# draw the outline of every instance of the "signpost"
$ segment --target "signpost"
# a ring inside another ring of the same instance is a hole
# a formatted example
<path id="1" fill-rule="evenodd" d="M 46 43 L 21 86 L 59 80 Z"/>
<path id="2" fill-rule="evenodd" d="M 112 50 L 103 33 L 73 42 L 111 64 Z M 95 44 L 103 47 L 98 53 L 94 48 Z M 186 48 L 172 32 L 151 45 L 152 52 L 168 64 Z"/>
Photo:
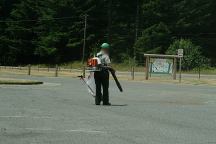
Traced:
<path id="1" fill-rule="evenodd" d="M 84 64 L 85 56 L 86 42 L 86 38 L 87 24 L 87 14 L 85 14 L 85 17 L 84 22 L 85 20 L 84 25 L 84 35 L 83 46 L 83 50 L 82 53 L 83 51 L 82 60 L 82 64 Z"/>
<path id="2" fill-rule="evenodd" d="M 184 55 L 184 50 L 182 49 L 178 49 L 178 56 L 180 59 L 179 70 L 180 72 L 179 77 L 179 81 L 181 84 L 182 74 L 182 59 Z"/>

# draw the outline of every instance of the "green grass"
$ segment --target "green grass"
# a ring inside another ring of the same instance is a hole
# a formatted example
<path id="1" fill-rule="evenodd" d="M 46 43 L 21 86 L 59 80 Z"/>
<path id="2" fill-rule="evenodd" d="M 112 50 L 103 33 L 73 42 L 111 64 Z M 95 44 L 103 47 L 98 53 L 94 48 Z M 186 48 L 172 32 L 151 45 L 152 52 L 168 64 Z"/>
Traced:
<path id="1" fill-rule="evenodd" d="M 82 62 L 78 61 L 74 61 L 76 62 L 63 63 L 59 65 L 59 66 L 63 68 L 66 68 L 71 69 L 69 68 L 77 69 L 81 69 L 85 64 L 86 66 L 86 62 L 83 66 Z"/>
<path id="2" fill-rule="evenodd" d="M 85 67 L 86 65 L 86 63 L 83 64 L 79 61 L 74 61 L 76 62 L 71 62 L 59 64 L 59 65 L 61 68 L 72 69 L 70 68 L 75 69 L 82 69 L 84 65 Z M 113 68 L 117 70 L 118 71 L 131 71 L 131 67 L 132 65 L 125 63 L 112 63 Z M 201 68 L 201 74 L 207 74 L 211 75 L 212 74 L 216 74 L 216 68 Z M 143 72 L 145 71 L 144 64 L 137 66 L 135 66 L 135 72 Z M 198 74 L 198 70 L 196 69 L 188 71 L 183 71 L 183 73 L 192 74 Z M 47 68 L 48 66 L 54 68 L 55 66 L 56 65 L 40 64 L 40 67 L 43 68 Z M 34 67 L 37 67 L 37 65 L 34 65 Z"/>
<path id="3" fill-rule="evenodd" d="M 84 63 L 84 65 L 80 62 L 79 61 L 75 61 L 75 62 L 66 63 L 60 64 L 60 67 L 66 68 L 70 68 L 79 69 L 83 67 L 84 66 L 86 66 L 86 63 Z M 114 69 L 121 71 L 130 71 L 131 69 L 131 65 L 122 63 L 113 63 L 111 64 Z M 136 66 L 135 69 L 137 71 L 144 71 L 144 67 L 142 66 Z"/>
<path id="4" fill-rule="evenodd" d="M 214 75 L 216 74 L 216 68 L 201 68 L 200 71 L 201 74 Z M 194 70 L 187 71 L 183 71 L 183 73 L 192 74 L 198 74 L 199 73 L 198 69 L 194 69 Z"/>

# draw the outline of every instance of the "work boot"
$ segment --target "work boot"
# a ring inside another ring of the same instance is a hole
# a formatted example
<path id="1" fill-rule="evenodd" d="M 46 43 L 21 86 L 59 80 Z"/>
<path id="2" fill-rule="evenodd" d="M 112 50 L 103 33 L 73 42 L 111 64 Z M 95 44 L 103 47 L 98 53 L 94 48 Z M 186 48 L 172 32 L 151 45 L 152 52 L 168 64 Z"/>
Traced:
<path id="1" fill-rule="evenodd" d="M 101 101 L 99 98 L 99 101 L 96 97 L 95 101 L 95 105 L 100 105 Z"/>
<path id="2" fill-rule="evenodd" d="M 103 103 L 104 106 L 111 106 L 111 103 Z"/>

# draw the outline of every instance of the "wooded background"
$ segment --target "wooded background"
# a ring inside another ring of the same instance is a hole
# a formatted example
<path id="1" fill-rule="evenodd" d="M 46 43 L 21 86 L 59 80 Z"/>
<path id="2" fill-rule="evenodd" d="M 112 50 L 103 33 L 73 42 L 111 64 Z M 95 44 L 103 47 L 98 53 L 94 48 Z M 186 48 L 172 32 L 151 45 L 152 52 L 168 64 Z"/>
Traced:
<path id="1" fill-rule="evenodd" d="M 216 0 L 0 0 L 0 65 L 7 65 L 33 64 L 42 63 L 61 63 L 75 61 L 82 59 L 84 24 L 84 18 L 87 13 L 87 33 L 85 58 L 87 58 L 92 54 L 99 50 L 102 42 L 107 42 L 111 44 L 111 58 L 115 63 L 126 62 L 135 57 L 138 62 L 143 60 L 143 53 L 159 53 L 161 54 L 170 53 L 174 54 L 178 48 L 184 48 L 189 56 L 185 60 L 193 64 L 196 59 L 202 60 L 205 65 L 216 66 Z"/>

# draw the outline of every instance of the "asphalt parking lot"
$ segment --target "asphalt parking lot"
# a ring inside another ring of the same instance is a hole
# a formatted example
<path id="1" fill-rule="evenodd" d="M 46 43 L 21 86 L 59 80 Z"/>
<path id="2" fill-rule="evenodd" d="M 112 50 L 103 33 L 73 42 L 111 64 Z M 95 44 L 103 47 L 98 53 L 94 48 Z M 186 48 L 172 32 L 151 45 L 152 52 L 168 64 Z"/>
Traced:
<path id="1" fill-rule="evenodd" d="M 113 81 L 111 81 L 110 88 L 110 98 L 113 105 L 109 107 L 101 106 L 95 106 L 93 98 L 88 94 L 86 89 L 82 84 L 79 79 L 69 78 L 59 78 L 33 77 L 13 75 L 5 75 L 5 77 L 14 77 L 18 78 L 40 80 L 46 83 L 42 85 L 26 86 L 14 86 L 0 85 L 0 144 L 216 144 L 216 88 L 208 86 L 195 86 L 189 85 L 167 84 L 137 82 L 121 81 L 125 92 L 120 94 Z"/>

